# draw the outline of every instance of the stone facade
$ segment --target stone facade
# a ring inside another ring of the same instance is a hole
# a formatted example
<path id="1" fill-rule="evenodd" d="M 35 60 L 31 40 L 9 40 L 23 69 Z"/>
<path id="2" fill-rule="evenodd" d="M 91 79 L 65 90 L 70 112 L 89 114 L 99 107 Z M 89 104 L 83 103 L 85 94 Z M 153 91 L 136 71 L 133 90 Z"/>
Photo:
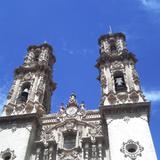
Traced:
<path id="1" fill-rule="evenodd" d="M 46 43 L 39 46 L 30 46 L 23 64 L 15 70 L 15 74 L 13 84 L 9 92 L 6 105 L 4 107 L 0 120 L 0 159 L 5 160 L 118 160 L 147 160 L 145 159 L 157 160 L 148 123 L 150 111 L 150 103 L 146 100 L 140 87 L 139 78 L 135 68 L 136 59 L 134 54 L 130 53 L 127 49 L 125 39 L 125 35 L 121 33 L 109 34 L 99 37 L 100 52 L 100 56 L 97 62 L 96 66 L 99 70 L 99 78 L 102 93 L 100 100 L 100 106 L 95 110 L 87 110 L 83 102 L 79 104 L 76 98 L 76 94 L 72 93 L 69 98 L 68 104 L 61 104 L 59 112 L 50 114 L 51 96 L 56 87 L 56 83 L 52 81 L 52 67 L 56 60 L 51 46 Z"/>

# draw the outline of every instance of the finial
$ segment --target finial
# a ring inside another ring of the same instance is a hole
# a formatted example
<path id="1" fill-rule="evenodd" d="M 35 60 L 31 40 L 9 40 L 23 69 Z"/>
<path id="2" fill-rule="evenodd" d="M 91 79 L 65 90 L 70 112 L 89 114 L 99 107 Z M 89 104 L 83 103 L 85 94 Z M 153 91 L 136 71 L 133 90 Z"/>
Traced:
<path id="1" fill-rule="evenodd" d="M 44 41 L 44 44 L 47 44 L 47 41 Z"/>
<path id="2" fill-rule="evenodd" d="M 109 27 L 109 34 L 112 34 L 112 28 L 110 24 Z"/>
<path id="3" fill-rule="evenodd" d="M 80 107 L 83 111 L 85 108 L 85 102 L 83 100 L 80 104 Z"/>
<path id="4" fill-rule="evenodd" d="M 72 92 L 69 98 L 69 104 L 67 105 L 77 105 L 76 96 L 75 92 Z"/>

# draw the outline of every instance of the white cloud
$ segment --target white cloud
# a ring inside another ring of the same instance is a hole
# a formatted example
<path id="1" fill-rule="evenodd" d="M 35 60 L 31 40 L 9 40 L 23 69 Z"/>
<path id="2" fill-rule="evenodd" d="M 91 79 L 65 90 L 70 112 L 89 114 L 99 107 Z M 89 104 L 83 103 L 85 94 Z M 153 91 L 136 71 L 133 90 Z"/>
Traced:
<path id="1" fill-rule="evenodd" d="M 158 0 L 139 0 L 146 8 L 151 9 L 156 11 L 160 11 L 159 8 L 160 10 L 160 1 Z"/>
<path id="2" fill-rule="evenodd" d="M 147 100 L 154 101 L 155 102 L 156 101 L 160 101 L 160 91 L 144 91 L 144 95 L 145 95 Z"/>

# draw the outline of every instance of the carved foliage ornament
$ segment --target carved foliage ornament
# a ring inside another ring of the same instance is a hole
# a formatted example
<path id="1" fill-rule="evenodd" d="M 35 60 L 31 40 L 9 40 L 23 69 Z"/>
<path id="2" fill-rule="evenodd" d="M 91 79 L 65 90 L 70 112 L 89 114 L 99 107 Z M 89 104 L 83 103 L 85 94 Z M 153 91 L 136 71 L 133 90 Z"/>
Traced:
<path id="1" fill-rule="evenodd" d="M 117 70 L 122 69 L 124 68 L 124 64 L 123 63 L 119 61 L 116 61 L 112 63 L 111 68 L 111 69 L 115 70 L 119 69 Z"/>
<path id="2" fill-rule="evenodd" d="M 16 158 L 15 153 L 14 155 L 14 150 L 12 150 L 8 148 L 5 150 L 0 152 L 0 158 L 4 160 L 6 159 L 13 160 Z"/>
<path id="3" fill-rule="evenodd" d="M 122 148 L 119 150 L 125 155 L 123 156 L 128 157 L 132 160 L 136 160 L 138 156 L 142 156 L 142 154 L 141 154 L 144 149 L 139 143 L 140 142 L 136 142 L 132 140 L 129 140 L 125 143 L 124 141 Z"/>
<path id="4" fill-rule="evenodd" d="M 44 145 L 48 146 L 46 145 L 48 145 L 48 141 L 55 141 L 55 137 L 53 131 L 54 130 L 50 130 L 46 127 L 44 127 L 41 132 L 40 136 L 40 140 L 43 141 Z"/>
<path id="5" fill-rule="evenodd" d="M 81 155 L 78 151 L 74 150 L 68 151 L 63 150 L 63 151 L 59 153 L 59 159 L 62 160 L 81 160 Z"/>
<path id="6" fill-rule="evenodd" d="M 96 139 L 96 136 L 101 136 L 102 134 L 102 128 L 100 122 L 93 122 L 95 123 L 91 123 L 94 127 L 89 129 L 89 133 L 91 137 L 92 142 L 95 142 L 96 141 L 95 137 Z"/>

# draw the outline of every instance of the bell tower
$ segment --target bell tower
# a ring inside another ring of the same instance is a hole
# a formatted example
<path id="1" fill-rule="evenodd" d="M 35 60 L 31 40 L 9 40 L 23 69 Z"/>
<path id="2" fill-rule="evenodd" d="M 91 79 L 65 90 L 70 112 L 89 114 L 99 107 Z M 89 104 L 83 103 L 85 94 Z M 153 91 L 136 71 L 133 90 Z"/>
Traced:
<path id="1" fill-rule="evenodd" d="M 55 62 L 55 58 L 52 52 L 52 48 L 49 44 L 45 43 L 38 46 L 29 46 L 27 54 L 22 65 L 15 70 L 14 81 L 12 85 L 7 98 L 7 102 L 0 117 L 0 159 L 5 160 L 14 160 L 12 159 L 21 160 L 29 160 L 31 155 L 32 149 L 33 144 L 34 146 L 34 141 L 37 129 L 40 125 L 40 118 L 45 114 L 49 113 L 50 111 L 51 98 L 52 92 L 55 88 L 55 84 L 52 80 L 52 67 Z"/>
<path id="2" fill-rule="evenodd" d="M 114 105 L 118 104 L 144 102 L 146 101 L 144 96 L 141 90 L 139 82 L 139 78 L 137 73 L 135 69 L 135 64 L 137 61 L 134 54 L 130 53 L 127 48 L 126 46 L 125 35 L 122 33 L 114 33 L 116 34 L 112 34 L 104 35 L 99 38 L 100 52 L 100 57 L 97 61 L 97 66 L 99 70 L 100 74 L 100 80 L 102 93 L 101 102 L 102 105 Z"/>
<path id="3" fill-rule="evenodd" d="M 8 99 L 7 103 L 4 108 L 3 113 L 3 115 L 19 115 L 23 114 L 36 113 L 40 114 L 49 113 L 50 111 L 50 107 L 52 91 L 54 90 L 56 85 L 55 84 L 52 80 L 52 66 L 55 62 L 55 58 L 53 54 L 52 53 L 52 48 L 49 44 L 45 43 L 39 46 L 29 46 L 28 48 L 28 52 L 24 60 L 24 63 L 19 67 L 15 70 L 14 82 L 13 83 L 7 98 Z"/>
<path id="4" fill-rule="evenodd" d="M 115 160 L 119 159 L 120 160 L 144 160 L 148 159 L 157 160 L 154 147 L 151 136 L 149 126 L 150 103 L 146 100 L 141 89 L 138 75 L 136 71 L 135 66 L 137 60 L 134 54 L 128 51 L 126 44 L 126 36 L 122 33 L 108 33 L 110 34 L 103 35 L 99 38 L 100 52 L 100 56 L 97 62 L 96 66 L 99 70 L 99 78 L 101 86 L 101 93 L 100 110 L 103 117 L 106 123 L 106 132 L 108 139 L 109 147 L 110 159 Z"/>

